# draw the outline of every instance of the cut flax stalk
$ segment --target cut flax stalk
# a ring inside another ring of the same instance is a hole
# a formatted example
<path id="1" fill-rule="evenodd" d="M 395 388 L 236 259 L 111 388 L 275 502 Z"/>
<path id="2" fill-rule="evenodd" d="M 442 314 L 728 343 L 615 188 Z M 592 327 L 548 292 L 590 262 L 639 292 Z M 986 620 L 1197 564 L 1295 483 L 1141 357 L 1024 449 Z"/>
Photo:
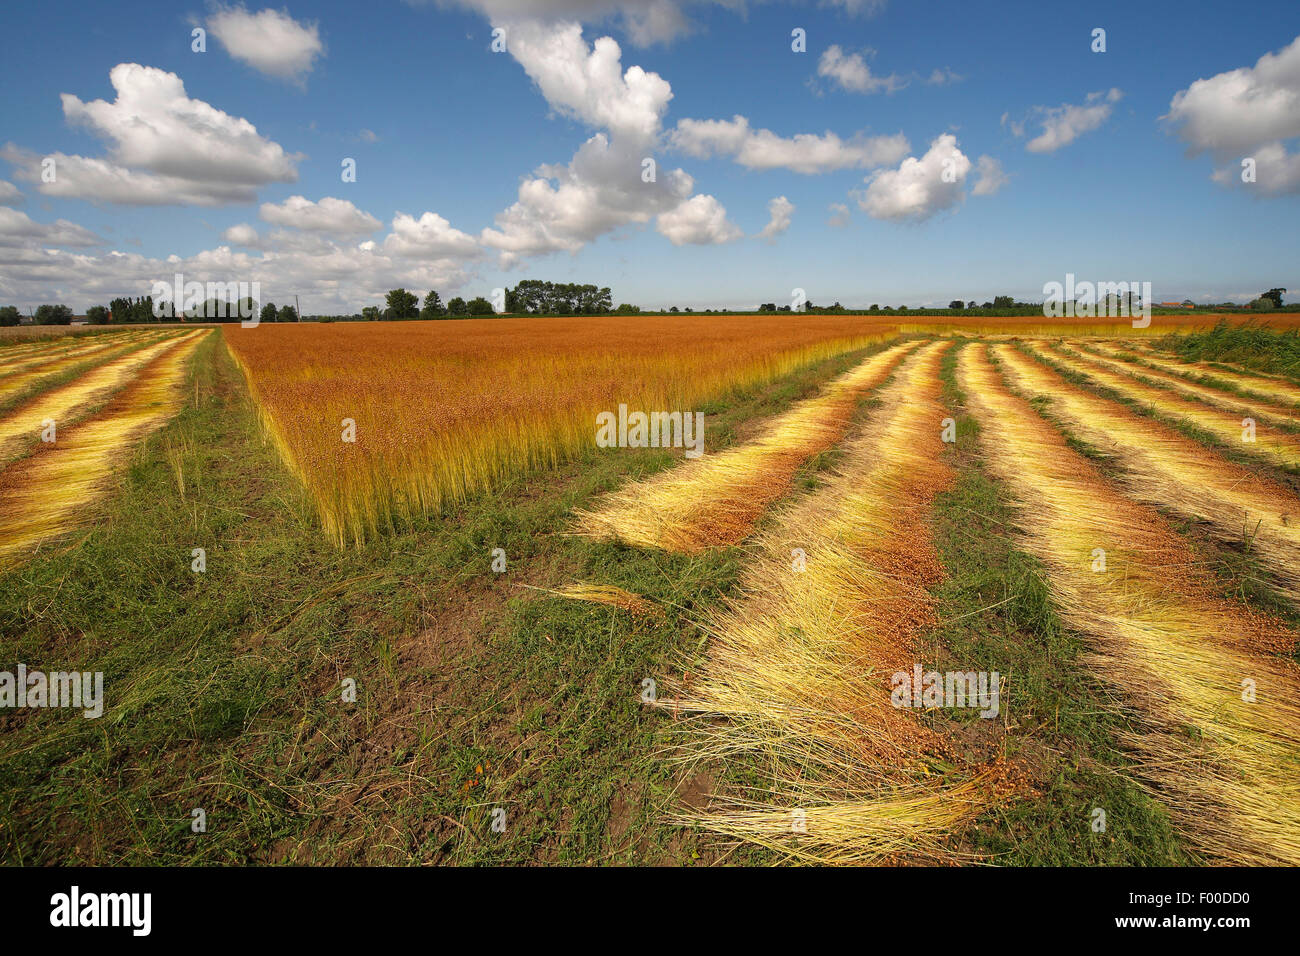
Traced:
<path id="1" fill-rule="evenodd" d="M 1185 361 L 1144 344 L 1137 353 L 1145 360 L 1176 373 L 1219 380 L 1263 398 L 1300 407 L 1300 385 L 1280 376 L 1239 367 L 1230 363 Z"/>
<path id="2" fill-rule="evenodd" d="M 0 464 L 22 448 L 25 443 L 37 439 L 47 420 L 55 422 L 57 439 L 58 430 L 73 423 L 97 402 L 133 381 L 141 369 L 161 355 L 201 336 L 203 332 L 191 332 L 179 338 L 169 338 L 128 353 L 87 371 L 68 384 L 35 396 L 7 415 L 0 417 Z"/>
<path id="3" fill-rule="evenodd" d="M 1300 674 L 1292 660 L 1267 653 L 1268 649 L 1293 650 L 1295 635 L 1274 620 L 1216 596 L 1214 584 L 1196 565 L 1193 553 L 1154 510 L 1123 498 L 1029 404 L 1006 389 L 981 344 L 962 349 L 958 378 L 981 425 L 981 443 L 992 471 L 1009 487 L 1018 507 L 1022 546 L 1045 564 L 1052 596 L 1065 622 L 1088 637 L 1094 650 L 1092 666 L 1142 718 L 1142 730 L 1125 735 L 1122 742 L 1132 750 L 1140 780 L 1167 808 L 1192 847 L 1207 858 L 1242 864 L 1300 864 Z M 1104 550 L 1105 570 L 1095 572 L 1097 549 Z"/>
<path id="4" fill-rule="evenodd" d="M 770 847 L 797 860 L 822 863 L 871 863 L 901 852 L 930 859 L 950 858 L 945 838 L 971 821 L 991 799 L 996 770 L 968 765 L 947 735 L 924 726 L 911 711 L 891 706 L 891 675 L 914 667 L 917 641 L 936 623 L 930 590 L 943 576 L 928 524 L 934 496 L 954 480 L 942 457 L 939 365 L 947 342 L 928 345 L 909 357 L 861 433 L 845 443 L 843 460 L 825 485 L 776 514 L 773 527 L 758 534 L 739 594 L 705 624 L 710 641 L 704 661 L 683 663 L 688 676 L 659 703 L 681 716 L 679 758 L 686 762 L 750 755 L 773 773 L 769 787 L 680 815 L 685 821 L 723 835 Z M 806 570 L 795 571 L 794 548 L 806 554 Z"/>
<path id="5" fill-rule="evenodd" d="M 1107 455 L 1124 471 L 1124 492 L 1133 498 L 1208 523 L 1217 538 L 1234 545 L 1249 545 L 1275 577 L 1275 583 L 1288 598 L 1300 607 L 1300 500 L 1290 490 L 1222 457 L 1216 452 L 1166 426 L 1066 381 L 1057 373 L 1010 346 L 991 346 L 991 351 L 1017 390 L 1031 398 L 1047 399 L 1053 414 L 1076 436 Z"/>
<path id="6" fill-rule="evenodd" d="M 1300 410 L 1198 382 L 1177 374 L 1148 366 L 1127 357 L 1109 354 L 1104 349 L 1075 345 L 1066 346 L 1062 343 L 1057 347 L 1071 357 L 1088 359 L 1104 367 L 1129 376 L 1145 378 L 1195 401 L 1199 401 L 1232 413 L 1239 419 L 1249 417 L 1285 428 L 1295 429 L 1300 422 Z"/>
<path id="7" fill-rule="evenodd" d="M 180 386 L 189 360 L 207 332 L 203 330 L 187 337 L 173 348 L 168 348 L 139 370 L 134 380 L 94 417 L 60 432 L 55 443 L 40 446 L 35 453 L 0 472 L 0 569 L 14 565 L 36 544 L 75 528 L 85 513 L 85 505 L 101 496 L 103 486 L 132 447 L 169 419 L 181 406 L 183 399 Z"/>
<path id="8" fill-rule="evenodd" d="M 629 485 L 607 496 L 593 511 L 578 512 L 574 533 L 599 538 L 618 538 L 630 544 L 686 553 L 738 543 L 749 535 L 766 508 L 789 492 L 795 471 L 811 457 L 831 447 L 845 435 L 858 400 L 885 380 L 917 343 L 896 345 L 867 359 L 861 365 L 827 384 L 821 392 L 769 421 L 755 440 L 681 464 L 672 470 Z"/>
<path id="9" fill-rule="evenodd" d="M 1055 364 L 1082 375 L 1122 396 L 1137 401 L 1163 417 L 1182 421 L 1204 431 L 1235 450 L 1283 468 L 1292 469 L 1300 465 L 1300 437 L 1256 423 L 1253 429 L 1253 440 L 1247 441 L 1248 431 L 1240 416 L 1177 395 L 1166 389 L 1140 382 L 1130 376 L 1110 370 L 1098 362 L 1089 358 L 1069 355 L 1058 349 L 1041 351 Z"/>

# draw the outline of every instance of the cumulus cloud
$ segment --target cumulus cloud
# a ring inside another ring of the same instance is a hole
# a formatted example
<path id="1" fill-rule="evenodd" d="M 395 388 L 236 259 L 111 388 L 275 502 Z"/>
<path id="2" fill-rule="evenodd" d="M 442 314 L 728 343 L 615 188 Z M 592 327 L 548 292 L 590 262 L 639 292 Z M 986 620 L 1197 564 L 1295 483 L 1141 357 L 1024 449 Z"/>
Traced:
<path id="1" fill-rule="evenodd" d="M 246 223 L 241 223 L 223 230 L 221 237 L 222 241 L 233 245 L 255 248 L 261 246 L 261 237 L 254 227 Z"/>
<path id="2" fill-rule="evenodd" d="M 12 183 L 5 180 L 0 180 L 0 206 L 15 206 L 25 204 L 25 198 L 21 191 Z"/>
<path id="3" fill-rule="evenodd" d="M 1300 36 L 1281 51 L 1262 55 L 1253 67 L 1242 67 L 1199 80 L 1174 95 L 1164 120 L 1174 126 L 1193 154 L 1208 152 L 1224 165 L 1214 171 L 1213 178 L 1222 184 L 1241 183 L 1239 160 L 1249 157 L 1256 161 L 1256 186 L 1267 195 L 1293 192 L 1300 188 L 1300 157 L 1286 149 L 1282 141 L 1300 136 Z"/>
<path id="4" fill-rule="evenodd" d="M 907 157 L 896 170 L 879 170 L 866 178 L 867 188 L 855 194 L 860 208 L 874 219 L 921 221 L 960 203 L 963 197 L 963 185 L 972 165 L 969 159 L 958 148 L 956 138 L 951 134 L 942 134 L 933 140 L 928 151 L 921 157 Z"/>
<path id="5" fill-rule="evenodd" d="M 84 102 L 70 93 L 61 96 L 65 118 L 109 142 L 109 156 L 105 159 L 55 153 L 55 181 L 43 182 L 40 154 L 7 143 L 0 155 L 15 166 L 14 178 L 34 184 L 46 196 L 139 205 L 191 204 L 208 206 L 255 201 L 257 187 L 273 182 L 296 182 L 298 156 L 287 154 L 280 145 L 260 135 L 253 124 L 187 96 L 181 79 L 174 73 L 126 62 L 109 71 L 116 97 L 112 104 L 103 100 Z"/>
<path id="6" fill-rule="evenodd" d="M 866 168 L 894 163 L 907 153 L 910 146 L 903 133 L 885 136 L 868 137 L 861 133 L 847 140 L 829 131 L 823 134 L 800 134 L 786 138 L 765 129 L 752 129 L 746 117 L 738 115 L 729 120 L 706 120 L 684 119 L 679 121 L 671 137 L 671 144 L 682 152 L 701 159 L 717 155 L 732 157 L 738 164 L 755 169 L 771 169 L 782 168 L 809 175 L 847 168 Z"/>
<path id="7" fill-rule="evenodd" d="M 49 248 L 36 239 L 12 246 L 0 241 L 0 299 L 22 305 L 62 301 L 81 306 L 107 302 L 118 295 L 148 295 L 154 281 L 171 282 L 175 273 L 183 273 L 187 280 L 260 283 L 261 301 L 291 302 L 293 293 L 299 293 L 304 313 L 352 313 L 366 303 L 381 302 L 386 291 L 398 287 L 422 291 L 434 288 L 445 294 L 464 288 L 469 278 L 463 262 L 454 258 L 414 259 L 389 256 L 375 241 L 346 246 L 318 237 L 286 230 L 262 241 L 266 248 L 259 252 L 234 251 L 228 243 L 189 257 L 171 256 L 161 259 L 117 251 L 94 255 Z"/>
<path id="8" fill-rule="evenodd" d="M 774 198 L 768 202 L 769 221 L 759 234 L 759 238 L 768 239 L 773 239 L 787 230 L 791 224 L 793 213 L 797 207 L 783 195 Z"/>
<path id="9" fill-rule="evenodd" d="M 349 201 L 326 196 L 315 203 L 300 195 L 290 197 L 280 204 L 262 203 L 259 213 L 261 219 L 274 225 L 345 237 L 368 235 L 380 228 L 381 224 L 377 218 L 359 209 Z"/>
<path id="10" fill-rule="evenodd" d="M 594 127 L 608 129 L 614 136 L 625 135 L 648 141 L 658 134 L 662 116 L 672 95 L 670 84 L 656 73 L 648 72 L 637 65 L 622 69 L 620 45 L 611 37 L 599 37 L 590 48 L 583 38 L 581 24 L 567 23 L 551 26 L 536 21 L 519 21 L 508 25 L 508 50 L 534 82 L 553 109 Z"/>
<path id="11" fill-rule="evenodd" d="M 1122 98 L 1123 94 L 1117 87 L 1106 91 L 1099 91 L 1088 94 L 1083 104 L 1076 105 L 1066 104 L 1056 107 L 1035 106 L 1031 111 L 1031 121 L 1041 122 L 1042 132 L 1025 144 L 1028 151 L 1041 153 L 1052 152 L 1071 143 L 1081 135 L 1098 128 L 1110 117 L 1114 104 Z M 1016 136 L 1024 135 L 1025 124 L 1011 121 L 1005 113 L 1003 119 L 1004 124 L 1009 124 Z"/>
<path id="12" fill-rule="evenodd" d="M 671 210 L 662 213 L 658 216 L 656 228 L 675 245 L 694 244 L 723 244 L 740 238 L 743 234 L 739 228 L 728 220 L 725 207 L 712 195 L 700 194 L 692 197 Z"/>
<path id="13" fill-rule="evenodd" d="M 285 11 L 268 9 L 253 13 L 239 5 L 232 7 L 219 6 L 207 19 L 207 28 L 219 41 L 230 56 L 269 76 L 301 82 L 314 67 L 316 58 L 325 54 L 317 23 L 299 23 Z"/>
<path id="14" fill-rule="evenodd" d="M 434 212 L 425 212 L 418 219 L 405 213 L 398 213 L 391 222 L 392 231 L 384 240 L 381 247 L 385 254 L 405 258 L 458 258 L 467 259 L 477 256 L 481 250 L 475 238 L 451 226 L 448 220 Z"/>
<path id="15" fill-rule="evenodd" d="M 826 223 L 833 227 L 841 228 L 847 226 L 851 219 L 850 211 L 848 206 L 842 203 L 831 203 L 828 208 L 832 214 Z"/>
<path id="16" fill-rule="evenodd" d="M 32 242 L 50 246 L 84 247 L 100 245 L 104 241 L 88 229 L 64 219 L 59 219 L 52 223 L 36 223 L 22 212 L 13 208 L 0 207 L 0 245 L 10 246 Z"/>
<path id="17" fill-rule="evenodd" d="M 502 264 L 509 267 L 521 259 L 561 251 L 576 252 L 593 239 L 624 226 L 646 224 L 659 215 L 676 209 L 691 196 L 695 181 L 684 170 L 646 166 L 662 135 L 662 117 L 673 94 L 667 81 L 634 65 L 624 70 L 620 46 L 610 37 L 601 37 L 588 47 L 577 24 L 532 22 L 508 28 L 508 49 L 536 84 L 552 109 L 600 130 L 587 139 L 567 164 L 543 164 L 520 183 L 517 201 L 495 217 L 495 227 L 481 230 L 480 243 L 501 253 Z"/>
<path id="18" fill-rule="evenodd" d="M 976 181 L 971 191 L 973 196 L 990 196 L 998 192 L 1009 180 L 998 160 L 987 155 L 982 155 L 977 159 L 976 172 Z"/>
<path id="19" fill-rule="evenodd" d="M 823 52 L 818 65 L 818 75 L 831 80 L 843 89 L 852 92 L 868 94 L 882 91 L 892 93 L 906 86 L 907 80 L 894 74 L 883 76 L 874 75 L 862 55 L 858 53 L 846 54 L 839 45 L 832 45 Z"/>

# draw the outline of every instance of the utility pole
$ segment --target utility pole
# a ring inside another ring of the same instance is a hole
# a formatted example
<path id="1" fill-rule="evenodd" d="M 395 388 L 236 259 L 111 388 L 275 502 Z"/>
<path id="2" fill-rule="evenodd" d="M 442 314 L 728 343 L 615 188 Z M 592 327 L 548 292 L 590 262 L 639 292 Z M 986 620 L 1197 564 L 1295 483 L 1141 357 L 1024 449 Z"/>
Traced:
<path id="1" fill-rule="evenodd" d="M 299 299 L 298 294 L 295 293 L 295 306 L 297 318 L 298 323 L 302 321 L 302 316 L 300 308 Z"/>

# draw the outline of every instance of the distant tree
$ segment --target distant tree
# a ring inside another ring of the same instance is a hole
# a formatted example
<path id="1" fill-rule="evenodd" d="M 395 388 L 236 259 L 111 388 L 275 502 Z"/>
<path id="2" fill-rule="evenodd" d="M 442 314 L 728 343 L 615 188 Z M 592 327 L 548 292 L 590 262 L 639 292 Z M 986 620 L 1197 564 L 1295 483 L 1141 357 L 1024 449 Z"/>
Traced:
<path id="1" fill-rule="evenodd" d="M 43 325 L 69 325 L 73 317 L 72 310 L 65 305 L 59 305 L 43 304 L 37 308 L 35 315 L 36 324 Z"/>
<path id="2" fill-rule="evenodd" d="M 950 301 L 948 308 L 952 310 L 960 310 L 964 309 L 964 305 L 962 300 L 957 299 Z"/>
<path id="3" fill-rule="evenodd" d="M 381 317 L 380 309 L 375 306 L 367 306 L 362 309 L 361 316 L 362 320 L 367 321 L 379 321 Z"/>
<path id="4" fill-rule="evenodd" d="M 970 300 L 967 304 L 967 309 L 974 309 L 978 307 L 975 300 Z"/>
<path id="5" fill-rule="evenodd" d="M 878 304 L 874 303 L 869 307 L 869 312 L 879 312 L 880 308 Z"/>
<path id="6" fill-rule="evenodd" d="M 461 297 L 455 297 L 448 302 L 447 306 L 448 314 L 455 316 L 462 316 L 467 314 L 468 310 L 466 301 Z"/>
<path id="7" fill-rule="evenodd" d="M 89 324 L 98 325 L 103 325 L 108 323 L 110 315 L 109 309 L 102 305 L 95 305 L 89 307 L 86 312 L 87 320 Z"/>
<path id="8" fill-rule="evenodd" d="M 1287 290 L 1284 288 L 1274 288 L 1261 294 L 1260 298 L 1264 299 L 1268 299 L 1272 301 L 1274 308 L 1281 309 L 1283 304 L 1283 295 Z"/>
<path id="9" fill-rule="evenodd" d="M 775 303 L 762 303 L 758 308 L 758 312 L 776 312 L 776 307 Z"/>
<path id="10" fill-rule="evenodd" d="M 671 313 L 679 313 L 679 310 L 680 311 L 678 307 L 674 305 L 668 311 Z"/>
<path id="11" fill-rule="evenodd" d="M 261 308 L 259 320 L 262 323 L 276 323 L 278 316 L 278 309 L 273 303 L 269 302 Z"/>
<path id="12" fill-rule="evenodd" d="M 1249 308 L 1258 311 L 1268 312 L 1274 310 L 1275 306 L 1272 298 L 1262 296 L 1249 303 Z"/>
<path id="13" fill-rule="evenodd" d="M 445 316 L 446 310 L 442 303 L 439 295 L 436 290 L 431 290 L 426 296 L 420 314 L 420 319 L 436 319 Z"/>
<path id="14" fill-rule="evenodd" d="M 280 308 L 277 317 L 277 321 L 282 323 L 287 322 L 298 322 L 298 315 L 294 306 L 286 305 Z"/>
<path id="15" fill-rule="evenodd" d="M 982 308 L 989 309 L 994 307 L 994 303 L 987 301 L 983 304 Z"/>
<path id="16" fill-rule="evenodd" d="M 1012 296 L 995 296 L 991 306 L 992 308 L 1007 309 L 1014 307 L 1014 300 Z"/>
<path id="17" fill-rule="evenodd" d="M 490 301 L 485 298 L 480 296 L 469 301 L 465 307 L 469 315 L 492 315 L 496 313 Z"/>
<path id="18" fill-rule="evenodd" d="M 0 308 L 0 327 L 13 326 L 19 325 L 21 320 L 21 314 L 16 306 L 5 306 Z"/>
<path id="19" fill-rule="evenodd" d="M 387 313 L 390 318 L 399 320 L 412 319 L 418 317 L 419 309 L 419 299 L 414 293 L 407 292 L 403 287 L 389 291 L 386 296 Z"/>

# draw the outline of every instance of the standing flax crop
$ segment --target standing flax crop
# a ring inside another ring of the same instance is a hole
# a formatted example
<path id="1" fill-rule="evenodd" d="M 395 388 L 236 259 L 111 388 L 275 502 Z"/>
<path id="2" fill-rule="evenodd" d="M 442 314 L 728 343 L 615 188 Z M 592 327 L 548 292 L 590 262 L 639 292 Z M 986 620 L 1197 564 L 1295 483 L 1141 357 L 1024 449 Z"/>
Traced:
<path id="1" fill-rule="evenodd" d="M 410 518 L 433 512 L 524 468 L 552 465 L 595 444 L 595 416 L 624 404 L 640 410 L 690 410 L 734 387 L 769 381 L 800 366 L 889 338 L 895 329 L 853 316 L 802 316 L 795 320 L 779 317 L 506 319 L 392 323 L 225 327 L 226 340 L 247 377 L 265 427 L 282 456 L 312 494 L 326 534 L 340 546 Z M 344 419 L 355 422 L 355 442 L 342 441 Z"/>

